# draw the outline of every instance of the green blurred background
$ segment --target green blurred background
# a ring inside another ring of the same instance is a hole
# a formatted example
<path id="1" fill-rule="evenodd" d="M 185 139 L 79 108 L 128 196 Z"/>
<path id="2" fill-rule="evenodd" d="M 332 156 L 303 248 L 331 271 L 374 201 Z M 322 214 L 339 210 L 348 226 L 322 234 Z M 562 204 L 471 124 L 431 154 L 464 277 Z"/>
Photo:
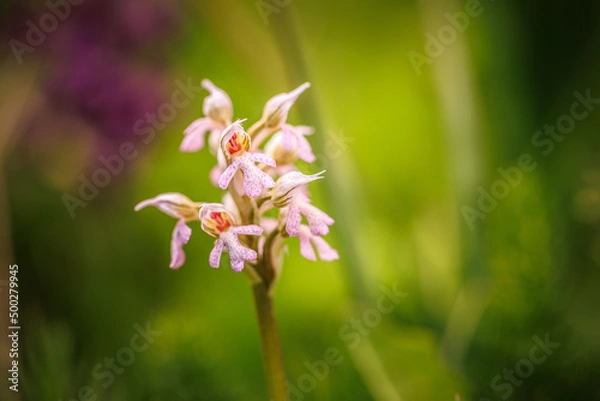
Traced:
<path id="1" fill-rule="evenodd" d="M 291 240 L 275 299 L 288 380 L 297 387 L 309 370 L 304 363 L 323 359 L 327 348 L 336 347 L 344 358 L 308 391 L 299 390 L 294 400 L 453 400 L 459 393 L 461 400 L 600 400 L 600 140 L 600 110 L 592 110 L 545 155 L 532 141 L 537 131 L 570 113 L 575 91 L 600 96 L 600 4 L 596 2 L 482 0 L 463 33 L 456 29 L 417 72 L 410 60 L 411 51 L 427 56 L 429 37 L 451 27 L 447 13 L 465 12 L 474 3 L 447 0 L 373 1 L 104 1 L 89 0 L 73 8 L 57 30 L 18 63 L 8 41 L 26 36 L 28 18 L 36 21 L 50 9 L 40 2 L 4 1 L 1 6 L 3 55 L 0 66 L 0 140 L 0 244 L 3 280 L 7 280 L 9 263 L 19 264 L 21 400 L 75 400 L 82 385 L 92 387 L 97 400 L 267 400 L 255 316 L 247 278 L 226 268 L 209 269 L 207 260 L 213 241 L 196 227 L 186 250 L 187 262 L 178 272 L 168 269 L 170 235 L 174 221 L 156 211 L 132 212 L 137 202 L 163 192 L 181 192 L 198 201 L 219 201 L 222 193 L 207 181 L 214 159 L 206 151 L 185 155 L 178 151 L 183 129 L 201 114 L 203 92 L 147 143 L 133 133 L 134 122 L 169 99 L 179 80 L 210 78 L 233 98 L 235 117 L 257 121 L 267 98 L 310 80 L 312 86 L 293 108 L 289 122 L 317 127 L 311 140 L 318 162 L 300 167 L 308 174 L 327 168 L 326 179 L 311 186 L 316 203 L 337 220 L 327 240 L 341 253 L 339 262 L 310 262 L 300 257 L 296 240 Z M 139 154 L 71 219 L 63 200 L 64 193 L 77 196 L 82 176 L 90 178 L 102 157 L 117 154 L 120 143 L 132 141 Z M 531 154 L 536 164 L 485 217 L 470 225 L 464 217 L 464 206 L 476 208 L 481 193 L 502 178 L 498 170 L 516 166 L 522 154 Z M 92 374 L 95 365 L 128 346 L 138 324 L 162 332 L 106 389 Z M 338 332 L 378 303 L 382 286 L 395 287 L 407 295 L 350 349 Z M 560 345 L 530 376 L 502 391 L 492 386 L 493 378 L 528 357 L 536 336 L 547 336 Z M 9 360 L 4 349 L 0 358 L 5 376 Z M 1 399 L 17 398 L 3 386 Z"/>

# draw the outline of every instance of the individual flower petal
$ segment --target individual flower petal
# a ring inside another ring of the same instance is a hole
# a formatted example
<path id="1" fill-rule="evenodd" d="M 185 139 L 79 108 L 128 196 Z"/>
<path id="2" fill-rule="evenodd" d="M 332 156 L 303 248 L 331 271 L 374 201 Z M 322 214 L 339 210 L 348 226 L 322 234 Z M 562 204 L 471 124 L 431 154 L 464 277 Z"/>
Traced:
<path id="1" fill-rule="evenodd" d="M 257 225 L 248 225 L 244 226 L 236 226 L 231 228 L 231 231 L 235 233 L 235 234 L 244 235 L 249 235 L 258 236 L 262 234 L 264 230 L 263 229 L 263 228 Z"/>
<path id="2" fill-rule="evenodd" d="M 270 156 L 263 153 L 249 153 L 249 157 L 252 161 L 262 163 L 269 166 L 274 167 L 276 167 L 276 164 L 274 160 Z"/>
<path id="3" fill-rule="evenodd" d="M 299 235 L 299 228 L 300 230 L 302 216 L 299 207 L 289 207 L 287 211 L 286 230 L 290 237 L 295 237 Z"/>
<path id="4" fill-rule="evenodd" d="M 210 119 L 205 117 L 194 121 L 193 123 L 184 130 L 184 138 L 180 146 L 180 151 L 185 152 L 196 152 L 203 148 L 205 144 L 205 135 L 207 131 L 214 129 L 215 123 Z"/>
<path id="5" fill-rule="evenodd" d="M 218 239 L 215 243 L 215 244 L 210 254 L 209 259 L 209 265 L 214 268 L 218 268 L 220 265 L 220 260 L 224 245 L 224 243 L 222 240 Z"/>
<path id="6" fill-rule="evenodd" d="M 339 259 L 339 255 L 337 251 L 330 246 L 322 237 L 317 236 L 313 236 L 312 241 L 319 254 L 319 258 L 324 261 L 331 261 Z"/>
<path id="7" fill-rule="evenodd" d="M 310 85 L 310 83 L 306 82 L 290 92 L 276 95 L 266 102 L 263 112 L 263 119 L 266 127 L 273 128 L 280 128 L 286 121 L 291 108 L 297 99 Z"/>
<path id="8" fill-rule="evenodd" d="M 184 131 L 184 135 L 186 135 L 186 136 L 198 131 L 204 133 L 210 129 L 214 124 L 210 119 L 206 117 L 202 117 L 193 121 Z"/>
<path id="9" fill-rule="evenodd" d="M 227 189 L 231 181 L 240 167 L 240 164 L 238 160 L 234 160 L 223 172 L 218 180 L 218 186 L 223 190 Z"/>
<path id="10" fill-rule="evenodd" d="M 176 225 L 172 235 L 171 246 L 171 258 L 170 267 L 174 269 L 178 269 L 185 261 L 185 254 L 183 250 L 183 246 L 189 241 L 192 231 L 191 228 L 186 225 L 185 221 L 179 220 Z"/>
<path id="11" fill-rule="evenodd" d="M 299 234 L 300 250 L 303 257 L 310 260 L 316 261 L 316 256 L 313 248 L 313 244 L 319 254 L 319 258 L 324 261 L 330 261 L 339 259 L 339 255 L 337 251 L 330 246 L 323 238 L 312 234 L 310 228 L 305 225 L 302 225 L 299 230 Z"/>
<path id="12" fill-rule="evenodd" d="M 313 152 L 309 141 L 304 137 L 304 136 L 300 135 L 296 137 L 297 145 L 297 153 L 299 158 L 304 161 L 308 163 L 312 163 L 317 159 Z"/>
<path id="13" fill-rule="evenodd" d="M 179 193 L 164 193 L 150 199 L 145 200 L 137 204 L 134 208 L 136 212 L 148 206 L 154 206 L 164 213 L 179 220 L 190 221 L 194 221 L 198 220 L 198 213 L 202 204 L 194 202 L 184 195 Z"/>
<path id="14" fill-rule="evenodd" d="M 300 252 L 303 257 L 309 260 L 315 261 L 317 260 L 315 252 L 311 243 L 311 238 L 312 236 L 309 229 L 305 226 L 301 226 L 299 232 L 298 236 L 300 247 Z"/>

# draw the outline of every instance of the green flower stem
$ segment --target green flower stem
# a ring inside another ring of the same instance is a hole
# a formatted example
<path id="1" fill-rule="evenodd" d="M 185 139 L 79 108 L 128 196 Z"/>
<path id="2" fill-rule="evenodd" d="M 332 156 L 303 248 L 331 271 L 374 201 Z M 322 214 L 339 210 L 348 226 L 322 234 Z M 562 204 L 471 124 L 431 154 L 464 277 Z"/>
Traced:
<path id="1" fill-rule="evenodd" d="M 273 297 L 269 294 L 268 287 L 262 282 L 252 285 L 254 299 L 258 320 L 262 351 L 266 377 L 269 393 L 271 401 L 286 401 L 286 380 L 279 336 L 273 306 Z"/>

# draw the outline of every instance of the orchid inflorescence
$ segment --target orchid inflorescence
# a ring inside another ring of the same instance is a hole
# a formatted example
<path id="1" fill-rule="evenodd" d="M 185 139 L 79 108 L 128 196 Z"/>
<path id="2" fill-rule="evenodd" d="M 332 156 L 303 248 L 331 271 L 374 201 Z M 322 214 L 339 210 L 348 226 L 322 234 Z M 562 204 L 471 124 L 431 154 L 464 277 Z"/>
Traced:
<path id="1" fill-rule="evenodd" d="M 171 268 L 177 269 L 185 262 L 184 245 L 189 241 L 192 231 L 188 224 L 199 220 L 201 229 L 217 240 L 209 256 L 209 266 L 218 269 L 223 249 L 229 253 L 231 268 L 238 273 L 246 267 L 257 278 L 276 277 L 279 272 L 284 249 L 283 242 L 286 237 L 298 237 L 302 256 L 310 260 L 316 260 L 315 248 L 321 260 L 329 261 L 338 259 L 338 253 L 321 237 L 327 234 L 334 221 L 331 217 L 311 204 L 307 183 L 323 178 L 324 171 L 309 176 L 299 172 L 294 163 L 299 160 L 310 163 L 316 160 L 306 136 L 313 134 L 313 128 L 305 126 L 293 126 L 287 123 L 288 113 L 296 100 L 311 84 L 305 83 L 287 93 L 278 94 L 267 101 L 261 118 L 246 131 L 241 124 L 246 120 L 233 120 L 233 104 L 227 93 L 205 78 L 201 85 L 210 93 L 204 100 L 203 109 L 204 117 L 196 120 L 185 131 L 180 148 L 181 152 L 197 152 L 207 146 L 218 162 L 209 175 L 211 182 L 227 192 L 220 203 L 194 202 L 181 193 L 164 193 L 140 203 L 135 207 L 136 211 L 151 205 L 177 220 L 171 242 Z M 304 215 L 307 224 L 301 223 Z"/>

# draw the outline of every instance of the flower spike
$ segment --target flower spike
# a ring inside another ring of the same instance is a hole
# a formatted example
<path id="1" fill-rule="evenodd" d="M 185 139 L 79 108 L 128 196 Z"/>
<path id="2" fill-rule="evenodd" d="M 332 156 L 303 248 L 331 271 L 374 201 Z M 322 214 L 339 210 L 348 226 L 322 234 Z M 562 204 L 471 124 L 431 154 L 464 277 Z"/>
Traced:
<path id="1" fill-rule="evenodd" d="M 198 203 L 179 193 L 164 193 L 135 205 L 135 211 L 151 206 L 176 219 L 171 239 L 171 268 L 179 268 L 185 261 L 184 247 L 189 241 L 193 230 L 187 223 L 199 221 L 203 231 L 215 239 L 209 258 L 209 265 L 215 268 L 219 267 L 223 251 L 229 252 L 231 268 L 238 273 L 247 266 L 251 279 L 271 287 L 281 270 L 281 263 L 287 248 L 282 242 L 288 237 L 298 237 L 302 256 L 310 260 L 335 260 L 340 256 L 321 236 L 327 234 L 334 221 L 329 215 L 311 204 L 306 184 L 323 178 L 324 171 L 310 175 L 299 172 L 295 162 L 299 160 L 310 163 L 316 159 L 307 137 L 314 133 L 313 127 L 287 124 L 289 112 L 301 94 L 311 85 L 307 82 L 290 91 L 273 96 L 264 105 L 261 118 L 247 132 L 243 127 L 244 119 L 233 120 L 233 104 L 227 93 L 208 79 L 204 79 L 201 86 L 209 92 L 203 102 L 202 110 L 204 115 L 186 128 L 180 150 L 186 152 L 194 152 L 206 147 L 216 156 L 216 164 L 209 174 L 210 182 L 226 191 L 220 203 Z M 275 208 L 279 208 L 279 215 L 275 218 L 269 214 Z M 259 236 L 257 240 L 250 241 L 248 236 Z"/>

